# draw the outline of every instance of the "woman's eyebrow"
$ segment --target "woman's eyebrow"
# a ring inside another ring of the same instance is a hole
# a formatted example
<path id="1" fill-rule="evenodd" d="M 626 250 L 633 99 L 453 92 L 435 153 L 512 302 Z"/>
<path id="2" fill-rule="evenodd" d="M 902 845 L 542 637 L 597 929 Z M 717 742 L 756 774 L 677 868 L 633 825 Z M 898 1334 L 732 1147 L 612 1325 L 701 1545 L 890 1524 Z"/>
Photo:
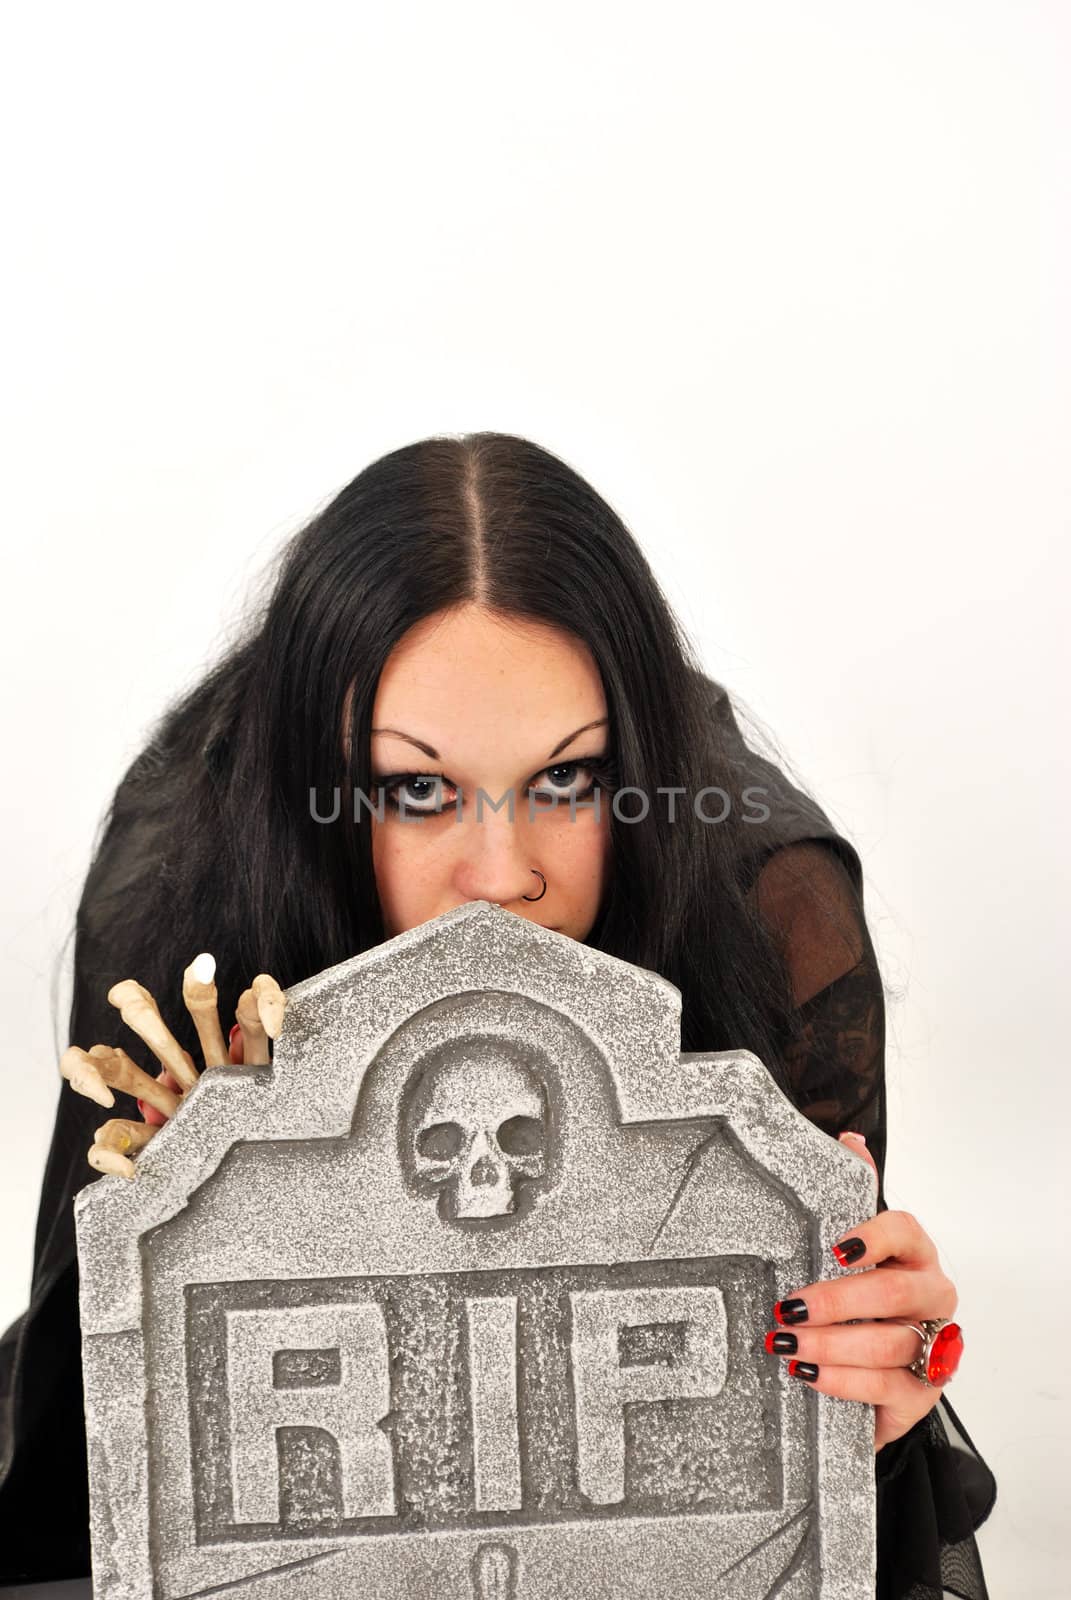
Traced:
<path id="1" fill-rule="evenodd" d="M 607 716 L 583 725 L 558 743 L 546 759 L 549 761 L 568 745 L 581 733 L 589 729 L 606 725 L 608 721 Z"/>
<path id="2" fill-rule="evenodd" d="M 440 760 L 441 758 L 437 750 L 425 742 L 394 728 L 372 728 L 371 734 L 386 734 L 398 737 L 416 746 L 432 759 Z M 554 748 L 546 759 L 549 761 L 572 742 L 579 734 L 590 729 L 606 725 L 608 721 L 607 716 L 583 725 L 561 740 Z"/>

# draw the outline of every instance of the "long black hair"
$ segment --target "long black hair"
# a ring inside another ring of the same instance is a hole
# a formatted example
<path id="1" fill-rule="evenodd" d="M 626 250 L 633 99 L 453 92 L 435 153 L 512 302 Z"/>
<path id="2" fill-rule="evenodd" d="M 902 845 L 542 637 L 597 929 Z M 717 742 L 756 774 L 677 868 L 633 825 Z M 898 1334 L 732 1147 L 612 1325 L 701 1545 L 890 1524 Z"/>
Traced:
<path id="1" fill-rule="evenodd" d="M 231 1020 L 239 994 L 257 972 L 268 971 L 285 987 L 382 941 L 384 932 L 372 861 L 369 816 L 343 804 L 338 824 L 325 826 L 312 816 L 310 789 L 326 813 L 333 788 L 371 795 L 370 726 L 378 679 L 393 648 L 420 619 L 467 602 L 564 629 L 589 647 L 605 687 L 616 788 L 636 789 L 611 822 L 614 866 L 588 944 L 666 976 L 682 993 L 682 1050 L 751 1049 L 788 1093 L 780 1055 L 791 1030 L 791 994 L 785 967 L 747 896 L 746 862 L 757 831 L 720 738 L 710 683 L 636 541 L 610 505 L 567 463 L 523 437 L 483 432 L 426 439 L 395 450 L 360 471 L 282 550 L 267 597 L 217 664 L 169 708 L 120 783 L 100 835 L 76 917 L 73 994 L 68 1042 L 120 1044 L 151 1071 L 157 1066 L 106 1001 L 108 987 L 133 976 L 152 990 L 171 1029 L 197 1060 L 198 1043 L 181 998 L 181 971 L 199 950 L 215 954 L 222 1017 Z M 67 1091 L 44 1190 L 73 1192 L 92 1178 L 84 1157 L 101 1109 Z M 703 822 L 692 797 L 711 786 L 725 790 L 730 806 L 722 823 Z M 60 1228 L 52 1247 L 69 1247 L 69 1205 L 40 1213 L 38 1267 L 46 1228 Z M 664 790 L 679 793 L 672 823 Z M 339 737 L 348 706 L 349 741 Z"/>

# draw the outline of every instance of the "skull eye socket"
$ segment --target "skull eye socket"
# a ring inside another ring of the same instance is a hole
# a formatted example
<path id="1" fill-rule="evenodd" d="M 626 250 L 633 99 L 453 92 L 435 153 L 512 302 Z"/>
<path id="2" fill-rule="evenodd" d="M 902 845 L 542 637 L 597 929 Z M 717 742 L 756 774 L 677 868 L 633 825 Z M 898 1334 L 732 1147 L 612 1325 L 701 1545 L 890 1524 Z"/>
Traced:
<path id="1" fill-rule="evenodd" d="M 417 1135 L 416 1147 L 419 1154 L 430 1159 L 443 1160 L 451 1160 L 459 1154 L 463 1143 L 463 1134 L 461 1129 L 455 1122 L 436 1124 L 420 1129 Z"/>
<path id="2" fill-rule="evenodd" d="M 543 1123 L 537 1119 L 520 1115 L 511 1118 L 501 1124 L 497 1132 L 497 1141 L 502 1151 L 510 1156 L 521 1156 L 537 1154 L 543 1149 Z"/>

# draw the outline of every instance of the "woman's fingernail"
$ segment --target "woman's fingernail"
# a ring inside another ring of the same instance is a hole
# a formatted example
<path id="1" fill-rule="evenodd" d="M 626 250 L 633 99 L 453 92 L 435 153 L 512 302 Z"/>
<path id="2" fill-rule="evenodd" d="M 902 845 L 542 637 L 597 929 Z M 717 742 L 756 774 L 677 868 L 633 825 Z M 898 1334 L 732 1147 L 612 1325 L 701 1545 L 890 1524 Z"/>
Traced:
<path id="1" fill-rule="evenodd" d="M 773 1316 L 778 1323 L 794 1325 L 806 1320 L 808 1316 L 808 1309 L 804 1300 L 798 1297 L 777 1302 L 773 1308 Z"/>
<path id="2" fill-rule="evenodd" d="M 841 1135 L 841 1139 L 850 1139 L 866 1146 L 866 1139 L 864 1134 L 854 1131 L 846 1132 Z"/>
<path id="3" fill-rule="evenodd" d="M 836 1259 L 841 1266 L 849 1266 L 859 1260 L 865 1252 L 866 1248 L 865 1242 L 857 1236 L 853 1236 L 838 1243 L 834 1243 L 831 1248 Z"/>
<path id="4" fill-rule="evenodd" d="M 240 1025 L 237 1021 L 230 1030 L 228 1041 L 229 1044 L 233 1043 L 236 1037 L 241 1032 Z"/>
<path id="5" fill-rule="evenodd" d="M 765 1349 L 767 1353 L 794 1354 L 798 1348 L 798 1340 L 796 1335 L 786 1332 L 777 1332 L 770 1330 L 765 1337 Z"/>
<path id="6" fill-rule="evenodd" d="M 796 1360 L 788 1362 L 788 1371 L 791 1376 L 810 1381 L 815 1380 L 819 1373 L 819 1367 L 814 1364 Z"/>

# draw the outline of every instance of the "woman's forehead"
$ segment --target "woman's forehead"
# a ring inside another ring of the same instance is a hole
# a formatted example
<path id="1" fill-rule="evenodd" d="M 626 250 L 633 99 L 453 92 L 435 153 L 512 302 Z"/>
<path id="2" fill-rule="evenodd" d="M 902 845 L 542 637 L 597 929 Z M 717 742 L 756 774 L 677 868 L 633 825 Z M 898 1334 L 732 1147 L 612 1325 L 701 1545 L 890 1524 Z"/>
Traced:
<path id="1" fill-rule="evenodd" d="M 597 735 L 608 714 L 600 673 L 586 644 L 563 630 L 501 619 L 470 610 L 425 619 L 400 640 L 388 657 L 377 684 L 371 723 L 378 739 L 403 739 L 436 759 L 447 759 L 451 753 L 507 747 L 539 748 L 546 758 L 581 728 Z M 353 687 L 346 696 L 344 721 L 349 724 Z"/>

